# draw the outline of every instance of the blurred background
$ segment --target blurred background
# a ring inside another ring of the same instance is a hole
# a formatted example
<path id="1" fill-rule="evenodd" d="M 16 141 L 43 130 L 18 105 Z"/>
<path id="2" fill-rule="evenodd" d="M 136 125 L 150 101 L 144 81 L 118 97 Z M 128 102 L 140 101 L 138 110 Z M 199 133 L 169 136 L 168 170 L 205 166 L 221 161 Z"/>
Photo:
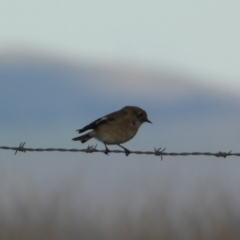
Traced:
<path id="1" fill-rule="evenodd" d="M 131 150 L 152 151 L 159 147 L 166 147 L 166 152 L 181 152 L 206 151 L 213 152 L 226 151 L 239 152 L 240 132 L 239 124 L 240 120 L 239 102 L 240 84 L 240 54 L 239 1 L 179 1 L 155 0 L 87 1 L 45 0 L 37 1 L 27 0 L 17 1 L 0 0 L 0 146 L 18 147 L 21 142 L 26 142 L 25 147 L 42 148 L 83 148 L 97 143 L 97 149 L 104 149 L 104 145 L 94 140 L 84 144 L 70 140 L 78 135 L 75 130 L 104 115 L 128 105 L 136 105 L 146 110 L 153 124 L 144 124 L 134 139 L 123 145 Z M 236 157 L 221 158 L 211 157 L 164 157 L 162 162 L 159 157 L 144 155 L 131 155 L 127 157 L 123 154 L 82 153 L 36 152 L 19 153 L 15 156 L 13 151 L 0 150 L 0 239 L 185 239 L 239 239 L 240 209 L 240 160 Z M 117 145 L 109 149 L 119 149 Z"/>

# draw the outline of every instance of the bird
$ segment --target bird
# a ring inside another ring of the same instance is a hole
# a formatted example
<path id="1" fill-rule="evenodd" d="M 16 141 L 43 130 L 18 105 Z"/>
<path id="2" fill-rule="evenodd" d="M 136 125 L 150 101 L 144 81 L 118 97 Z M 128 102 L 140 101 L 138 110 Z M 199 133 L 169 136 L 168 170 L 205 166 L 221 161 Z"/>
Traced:
<path id="1" fill-rule="evenodd" d="M 152 123 L 148 118 L 146 111 L 138 107 L 134 106 L 126 106 L 118 111 L 113 112 L 98 119 L 92 122 L 84 127 L 75 131 L 79 132 L 77 133 L 82 133 L 86 131 L 93 130 L 83 135 L 76 137 L 71 140 L 76 141 L 81 141 L 83 144 L 92 138 L 94 138 L 102 142 L 105 146 L 105 154 L 112 152 L 108 149 L 107 145 L 117 145 L 124 149 L 126 156 L 128 156 L 130 152 L 127 148 L 123 147 L 121 144 L 126 142 L 133 138 L 136 134 L 140 126 L 145 122 Z"/>

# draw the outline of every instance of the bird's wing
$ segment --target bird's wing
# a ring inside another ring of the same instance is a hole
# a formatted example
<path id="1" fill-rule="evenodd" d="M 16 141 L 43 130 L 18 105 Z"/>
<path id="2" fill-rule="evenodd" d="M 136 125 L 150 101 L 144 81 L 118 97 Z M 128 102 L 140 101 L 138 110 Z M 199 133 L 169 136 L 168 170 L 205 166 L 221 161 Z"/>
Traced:
<path id="1" fill-rule="evenodd" d="M 94 129 L 100 125 L 103 124 L 108 123 L 112 123 L 117 121 L 121 118 L 126 116 L 127 114 L 127 112 L 125 111 L 116 111 L 118 112 L 114 112 L 103 117 L 98 119 L 87 125 L 84 128 L 76 130 L 79 133 L 81 133 L 88 130 Z"/>

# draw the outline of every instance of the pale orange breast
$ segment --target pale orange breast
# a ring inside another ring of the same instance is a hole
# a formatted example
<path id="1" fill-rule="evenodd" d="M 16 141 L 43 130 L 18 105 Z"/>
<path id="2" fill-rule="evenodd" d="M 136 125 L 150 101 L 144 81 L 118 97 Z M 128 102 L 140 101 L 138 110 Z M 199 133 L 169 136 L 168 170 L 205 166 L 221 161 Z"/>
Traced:
<path id="1" fill-rule="evenodd" d="M 133 126 L 131 119 L 124 119 L 124 122 L 121 118 L 121 121 L 117 121 L 113 123 L 109 123 L 100 125 L 96 130 L 95 128 L 96 133 L 95 137 L 99 140 L 107 144 L 120 144 L 128 141 L 132 138 L 134 137 L 137 132 L 140 125 L 141 124 L 135 123 Z"/>

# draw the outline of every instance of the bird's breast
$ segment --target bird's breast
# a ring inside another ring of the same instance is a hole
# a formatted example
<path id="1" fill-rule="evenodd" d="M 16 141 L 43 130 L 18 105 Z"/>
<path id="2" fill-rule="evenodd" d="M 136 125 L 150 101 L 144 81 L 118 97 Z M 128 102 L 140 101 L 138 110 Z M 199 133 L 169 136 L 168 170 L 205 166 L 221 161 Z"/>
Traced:
<path id="1" fill-rule="evenodd" d="M 107 144 L 120 144 L 128 141 L 132 138 L 134 137 L 137 132 L 139 127 L 137 123 L 135 121 L 135 124 L 132 124 L 132 121 L 126 121 L 121 124 L 114 123 L 104 124 L 100 125 L 96 130 L 95 128 L 96 134 L 95 138 L 96 137 L 99 140 Z"/>

